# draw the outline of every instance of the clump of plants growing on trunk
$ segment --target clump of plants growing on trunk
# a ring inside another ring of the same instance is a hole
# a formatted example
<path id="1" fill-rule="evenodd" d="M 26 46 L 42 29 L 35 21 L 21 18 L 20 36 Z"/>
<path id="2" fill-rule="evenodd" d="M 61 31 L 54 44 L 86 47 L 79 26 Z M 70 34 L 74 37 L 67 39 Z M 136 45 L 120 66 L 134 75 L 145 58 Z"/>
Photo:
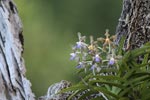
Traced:
<path id="1" fill-rule="evenodd" d="M 73 93 L 68 99 L 73 100 L 71 99 L 77 96 L 78 96 L 78 100 L 84 100 L 87 98 L 92 98 L 89 100 L 146 100 L 150 99 L 150 95 L 148 94 L 150 91 L 150 64 L 149 60 L 150 48 L 150 43 L 147 43 L 140 48 L 138 48 L 134 50 L 129 50 L 127 51 L 123 49 L 124 42 L 124 38 L 123 36 L 119 44 L 115 44 L 115 40 L 116 36 L 110 36 L 109 32 L 110 31 L 106 30 L 104 39 L 103 37 L 101 37 L 96 39 L 96 41 L 91 35 L 90 37 L 90 41 L 88 44 L 86 41 L 86 37 L 81 35 L 81 33 L 78 33 L 78 38 L 80 39 L 76 43 L 72 48 L 72 52 L 70 55 L 70 60 L 73 60 L 77 62 L 76 69 L 77 67 L 77 73 L 79 77 L 80 75 L 81 81 L 74 85 L 68 88 L 61 91 L 62 92 L 74 91 L 73 92 Z M 142 56 L 142 59 L 139 63 L 137 59 Z"/>

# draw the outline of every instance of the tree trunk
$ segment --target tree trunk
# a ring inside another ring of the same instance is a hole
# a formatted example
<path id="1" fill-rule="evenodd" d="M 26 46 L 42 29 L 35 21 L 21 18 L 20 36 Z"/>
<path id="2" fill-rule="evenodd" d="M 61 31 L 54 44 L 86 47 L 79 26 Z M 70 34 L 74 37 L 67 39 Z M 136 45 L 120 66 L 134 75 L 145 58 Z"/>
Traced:
<path id="1" fill-rule="evenodd" d="M 25 71 L 24 61 L 22 57 L 23 47 L 23 46 L 22 25 L 18 15 L 17 9 L 12 0 L 0 0 L 0 100 L 34 100 L 34 95 L 31 90 L 31 86 L 30 82 L 26 79 L 25 75 L 26 69 Z"/>
<path id="2" fill-rule="evenodd" d="M 123 7 L 120 19 L 119 20 L 118 26 L 116 31 L 117 37 L 116 43 L 118 44 L 122 36 L 125 36 L 124 48 L 125 50 L 129 50 L 141 47 L 144 44 L 149 41 L 150 41 L 150 0 L 123 0 Z"/>

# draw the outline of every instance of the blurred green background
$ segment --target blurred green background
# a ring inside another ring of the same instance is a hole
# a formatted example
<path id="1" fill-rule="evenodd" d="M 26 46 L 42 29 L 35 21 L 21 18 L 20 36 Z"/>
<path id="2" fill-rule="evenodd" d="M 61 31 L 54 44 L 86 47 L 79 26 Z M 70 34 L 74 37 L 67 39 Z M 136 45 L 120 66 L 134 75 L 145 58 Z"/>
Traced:
<path id="1" fill-rule="evenodd" d="M 69 62 L 71 47 L 77 40 L 77 32 L 81 32 L 82 34 L 87 36 L 92 35 L 96 37 L 100 36 L 104 34 L 106 28 L 108 28 L 113 35 L 115 32 L 116 26 L 118 22 L 118 19 L 120 15 L 122 6 L 122 0 L 14 0 L 17 5 L 19 12 L 24 28 L 24 33 L 23 31 L 25 41 L 24 46 L 25 49 L 24 54 L 25 63 L 27 68 L 27 72 L 26 74 L 28 78 L 31 82 L 33 91 L 37 97 L 46 94 L 48 87 L 52 84 L 61 80 L 68 80 L 75 83 L 78 78 L 75 72 L 75 63 L 70 61 Z"/>

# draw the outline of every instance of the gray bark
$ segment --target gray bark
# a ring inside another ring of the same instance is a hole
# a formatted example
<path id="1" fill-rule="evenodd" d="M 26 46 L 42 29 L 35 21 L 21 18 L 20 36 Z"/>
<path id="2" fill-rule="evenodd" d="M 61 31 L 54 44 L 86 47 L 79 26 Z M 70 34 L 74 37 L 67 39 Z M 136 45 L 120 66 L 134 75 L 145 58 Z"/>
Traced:
<path id="1" fill-rule="evenodd" d="M 0 0 L 0 100 L 34 100 L 34 95 L 31 90 L 31 85 L 29 81 L 29 80 L 26 79 L 25 74 L 26 71 L 23 58 L 22 59 L 23 45 L 22 26 L 16 7 L 12 0 Z"/>
<path id="2" fill-rule="evenodd" d="M 120 19 L 119 20 L 118 26 L 116 31 L 117 37 L 116 43 L 118 44 L 122 36 L 125 36 L 124 49 L 127 50 L 138 48 L 140 47 L 147 42 L 150 41 L 150 0 L 123 0 L 123 7 Z"/>

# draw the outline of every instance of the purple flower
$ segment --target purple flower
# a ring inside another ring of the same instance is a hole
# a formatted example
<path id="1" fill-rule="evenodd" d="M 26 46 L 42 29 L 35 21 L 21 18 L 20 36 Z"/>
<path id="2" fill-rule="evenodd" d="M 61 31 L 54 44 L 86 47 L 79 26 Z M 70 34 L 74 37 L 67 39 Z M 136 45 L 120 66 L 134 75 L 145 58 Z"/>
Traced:
<path id="1" fill-rule="evenodd" d="M 76 48 L 79 49 L 84 48 L 84 50 L 87 46 L 87 44 L 83 42 L 79 41 L 80 42 L 76 42 Z"/>
<path id="2" fill-rule="evenodd" d="M 70 56 L 71 54 L 70 60 L 74 60 L 76 57 L 76 53 L 71 53 Z"/>
<path id="3" fill-rule="evenodd" d="M 76 47 L 77 48 L 81 48 L 82 46 L 82 42 L 80 41 L 75 43 L 77 44 Z"/>
<path id="4" fill-rule="evenodd" d="M 95 63 L 94 65 L 91 66 L 90 70 L 94 70 L 96 67 Z"/>
<path id="5" fill-rule="evenodd" d="M 101 60 L 100 56 L 97 54 L 96 54 L 94 58 L 95 63 L 96 62 L 100 62 Z"/>
<path id="6" fill-rule="evenodd" d="M 112 57 L 111 59 L 110 57 L 109 64 L 110 65 L 114 65 L 115 61 L 116 60 Z"/>
<path id="7" fill-rule="evenodd" d="M 75 67 L 78 69 L 83 67 L 83 63 L 81 62 L 79 62 L 78 66 Z"/>
<path id="8" fill-rule="evenodd" d="M 79 65 L 75 67 L 78 69 L 82 68 L 83 67 L 79 64 Z"/>

